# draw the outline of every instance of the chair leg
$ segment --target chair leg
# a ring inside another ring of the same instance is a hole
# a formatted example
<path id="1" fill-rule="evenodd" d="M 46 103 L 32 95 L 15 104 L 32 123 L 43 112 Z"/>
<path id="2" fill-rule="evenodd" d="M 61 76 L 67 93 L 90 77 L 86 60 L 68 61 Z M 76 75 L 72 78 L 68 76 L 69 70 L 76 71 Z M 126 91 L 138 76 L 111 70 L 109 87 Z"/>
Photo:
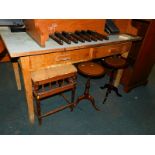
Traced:
<path id="1" fill-rule="evenodd" d="M 75 95 L 76 87 L 72 89 L 71 94 L 71 104 L 72 102 L 73 104 L 75 99 Z M 74 104 L 73 105 L 73 106 L 70 107 L 71 111 L 73 111 L 74 105 Z"/>
<path id="2" fill-rule="evenodd" d="M 41 113 L 41 109 L 40 100 L 36 99 L 37 110 L 37 114 L 39 125 L 43 124 L 42 123 Z"/>

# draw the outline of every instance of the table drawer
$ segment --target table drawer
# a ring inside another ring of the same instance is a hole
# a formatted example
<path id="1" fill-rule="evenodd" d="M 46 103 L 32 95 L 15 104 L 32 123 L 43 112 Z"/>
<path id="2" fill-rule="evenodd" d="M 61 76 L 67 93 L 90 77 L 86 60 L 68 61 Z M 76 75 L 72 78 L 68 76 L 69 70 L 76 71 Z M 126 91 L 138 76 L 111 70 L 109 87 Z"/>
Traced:
<path id="1" fill-rule="evenodd" d="M 111 45 L 99 47 L 94 48 L 93 55 L 94 58 L 100 58 L 108 56 L 117 54 L 121 54 L 125 52 L 128 52 L 130 49 L 131 45 L 130 41 L 129 43 L 124 43 L 113 45 Z"/>
<path id="2" fill-rule="evenodd" d="M 31 70 L 35 70 L 40 68 L 47 67 L 52 65 L 61 64 L 75 63 L 77 62 L 86 61 L 91 59 L 91 56 L 90 49 L 81 49 L 77 50 L 69 51 L 56 52 L 48 54 L 38 55 L 34 56 L 30 56 L 30 63 L 31 67 L 30 65 Z"/>
<path id="3" fill-rule="evenodd" d="M 79 50 L 68 51 L 58 54 L 56 54 L 54 60 L 56 64 L 59 63 L 65 63 L 67 62 L 74 63 L 82 61 L 90 60 L 91 56 L 90 53 L 90 49 L 81 49 Z"/>

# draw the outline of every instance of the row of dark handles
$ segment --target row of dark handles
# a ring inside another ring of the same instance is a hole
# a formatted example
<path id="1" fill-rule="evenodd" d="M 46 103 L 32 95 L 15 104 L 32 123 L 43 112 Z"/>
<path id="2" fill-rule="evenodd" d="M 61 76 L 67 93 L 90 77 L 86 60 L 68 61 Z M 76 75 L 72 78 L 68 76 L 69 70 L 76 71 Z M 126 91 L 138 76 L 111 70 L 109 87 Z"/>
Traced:
<path id="1" fill-rule="evenodd" d="M 66 31 L 60 32 L 56 32 L 53 34 L 49 36 L 52 39 L 58 43 L 58 44 L 63 45 L 64 42 L 68 44 L 71 44 L 71 42 L 77 43 L 80 42 L 84 43 L 86 41 L 90 42 L 92 41 L 96 41 L 100 40 L 101 41 L 105 40 L 109 40 L 109 37 L 94 31 L 90 30 L 84 30 L 80 31 L 75 31 L 74 33 L 70 32 L 64 32 Z"/>

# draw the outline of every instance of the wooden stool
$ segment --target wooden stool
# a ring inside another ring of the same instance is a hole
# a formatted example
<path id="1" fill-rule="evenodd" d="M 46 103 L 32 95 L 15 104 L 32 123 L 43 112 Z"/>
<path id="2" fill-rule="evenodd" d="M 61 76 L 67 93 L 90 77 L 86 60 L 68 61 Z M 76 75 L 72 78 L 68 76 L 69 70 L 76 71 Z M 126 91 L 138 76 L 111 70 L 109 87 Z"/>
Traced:
<path id="1" fill-rule="evenodd" d="M 79 72 L 87 77 L 87 81 L 85 86 L 85 90 L 83 95 L 79 97 L 78 98 L 75 103 L 75 107 L 81 100 L 86 99 L 88 99 L 92 104 L 93 107 L 97 110 L 99 110 L 95 104 L 95 99 L 94 101 L 93 95 L 92 97 L 89 93 L 90 85 L 90 79 L 93 77 L 97 77 L 103 75 L 105 71 L 103 67 L 100 65 L 96 63 L 92 62 L 86 62 L 78 64 L 77 68 Z"/>
<path id="2" fill-rule="evenodd" d="M 42 122 L 42 118 L 50 115 L 70 107 L 71 110 L 73 110 L 75 93 L 76 85 L 77 69 L 72 65 L 64 65 L 62 66 L 52 67 L 36 71 L 35 71 L 31 73 L 32 78 L 33 90 L 33 94 L 36 101 L 37 114 L 39 123 L 40 125 Z M 40 100 L 51 96 L 57 94 L 61 94 L 68 104 L 57 108 L 44 114 L 41 113 L 41 109 Z M 61 92 L 68 91 L 71 90 L 72 92 L 71 103 Z"/>
<path id="3" fill-rule="evenodd" d="M 121 57 L 122 56 L 111 56 L 113 57 L 108 57 L 104 59 L 103 58 L 103 62 L 108 68 L 112 69 L 109 80 L 109 83 L 104 85 L 104 87 L 99 87 L 102 89 L 108 88 L 107 89 L 106 93 L 103 103 L 104 104 L 108 97 L 109 93 L 111 93 L 111 91 L 114 91 L 115 92 L 117 96 L 121 97 L 122 95 L 118 92 L 118 88 L 113 85 L 114 79 L 114 75 L 117 70 L 120 69 L 124 68 L 127 64 L 126 61 L 126 59 Z"/>

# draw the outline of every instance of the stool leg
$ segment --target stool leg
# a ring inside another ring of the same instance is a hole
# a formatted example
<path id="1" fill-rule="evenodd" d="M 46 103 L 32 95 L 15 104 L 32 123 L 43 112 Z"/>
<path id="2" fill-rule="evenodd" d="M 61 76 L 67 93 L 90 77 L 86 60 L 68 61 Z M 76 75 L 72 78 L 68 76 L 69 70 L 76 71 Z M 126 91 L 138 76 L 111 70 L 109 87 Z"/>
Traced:
<path id="1" fill-rule="evenodd" d="M 122 95 L 118 92 L 118 88 L 117 87 L 113 87 L 113 89 L 117 96 L 122 97 Z"/>
<path id="2" fill-rule="evenodd" d="M 74 101 L 75 97 L 75 93 L 76 87 L 72 89 L 71 94 L 71 103 L 74 103 Z M 71 106 L 70 108 L 72 112 L 74 107 L 74 104 L 73 104 L 72 108 Z"/>
<path id="3" fill-rule="evenodd" d="M 95 103 L 95 101 L 93 97 L 89 95 L 88 98 L 89 101 L 91 101 L 93 107 L 98 111 L 100 111 L 97 107 Z"/>
<path id="4" fill-rule="evenodd" d="M 122 97 L 122 95 L 118 92 L 118 88 L 113 85 L 114 77 L 115 69 L 113 69 L 112 72 L 110 79 L 110 81 L 109 81 L 111 86 L 111 90 L 113 90 L 116 94 L 117 96 Z"/>
<path id="5" fill-rule="evenodd" d="M 71 102 L 73 103 L 75 99 L 75 94 L 76 88 L 77 87 L 73 88 L 72 93 L 72 97 Z"/>
<path id="6" fill-rule="evenodd" d="M 105 84 L 105 85 L 100 87 L 101 89 L 105 89 L 109 87 L 109 84 Z"/>
<path id="7" fill-rule="evenodd" d="M 104 100 L 103 101 L 103 105 L 105 103 L 108 97 L 109 93 L 111 93 L 111 91 L 114 91 L 115 92 L 117 96 L 121 97 L 122 95 L 118 92 L 118 88 L 114 86 L 113 87 L 114 76 L 115 70 L 114 68 L 111 72 L 110 78 L 109 79 L 109 83 L 104 85 L 104 87 L 102 86 L 99 88 L 103 89 L 107 88 L 106 94 Z"/>
<path id="8" fill-rule="evenodd" d="M 109 81 L 109 84 L 113 85 L 114 77 L 115 69 L 112 69 Z"/>
<path id="9" fill-rule="evenodd" d="M 109 94 L 111 91 L 111 89 L 110 91 L 108 87 L 106 93 L 104 100 L 103 101 L 103 105 L 105 103 L 107 99 Z"/>
<path id="10" fill-rule="evenodd" d="M 92 104 L 92 105 L 95 109 L 95 110 L 99 111 L 99 110 L 96 105 L 95 102 L 94 98 L 89 94 L 90 84 L 90 78 L 88 78 L 85 86 L 85 90 L 83 95 L 78 97 L 78 98 L 75 103 L 75 107 L 81 100 L 85 99 L 89 100 Z"/>
<path id="11" fill-rule="evenodd" d="M 37 111 L 38 121 L 40 126 L 42 124 L 41 111 L 40 100 L 36 99 Z"/>
<path id="12" fill-rule="evenodd" d="M 84 95 L 89 95 L 90 83 L 90 78 L 88 78 L 86 83 L 85 88 Z"/>
<path id="13" fill-rule="evenodd" d="M 107 88 L 106 94 L 104 99 L 102 103 L 104 104 L 106 101 L 108 97 L 109 93 L 111 93 L 113 87 L 112 84 L 113 86 L 114 72 L 115 71 L 114 68 L 111 72 L 109 80 L 109 83 L 104 85 L 104 87 L 102 86 L 99 88 L 103 89 Z"/>

